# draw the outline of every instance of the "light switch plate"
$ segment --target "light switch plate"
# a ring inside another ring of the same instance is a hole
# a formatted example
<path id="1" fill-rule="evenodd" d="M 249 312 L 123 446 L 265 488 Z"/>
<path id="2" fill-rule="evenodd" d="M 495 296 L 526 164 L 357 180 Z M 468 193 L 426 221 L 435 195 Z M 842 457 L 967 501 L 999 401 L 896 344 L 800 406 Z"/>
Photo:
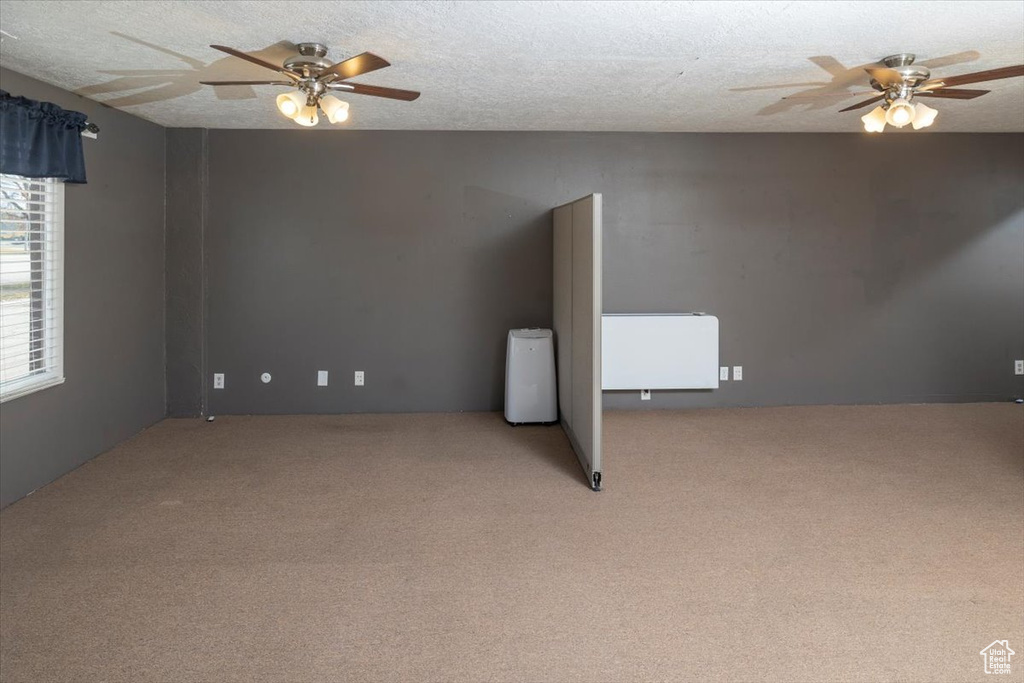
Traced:
<path id="1" fill-rule="evenodd" d="M 328 386 L 328 371 L 324 370 L 317 371 L 317 386 Z"/>
<path id="2" fill-rule="evenodd" d="M 224 389 L 225 379 L 224 373 L 215 373 L 213 377 L 213 389 Z"/>
<path id="3" fill-rule="evenodd" d="M 720 372 L 719 377 L 720 381 L 729 381 L 729 367 L 727 366 L 720 367 Z"/>
<path id="4" fill-rule="evenodd" d="M 734 381 L 743 381 L 743 366 L 733 366 L 733 377 Z"/>
<path id="5" fill-rule="evenodd" d="M 354 386 L 364 386 L 365 380 L 364 371 L 355 371 L 354 376 Z"/>

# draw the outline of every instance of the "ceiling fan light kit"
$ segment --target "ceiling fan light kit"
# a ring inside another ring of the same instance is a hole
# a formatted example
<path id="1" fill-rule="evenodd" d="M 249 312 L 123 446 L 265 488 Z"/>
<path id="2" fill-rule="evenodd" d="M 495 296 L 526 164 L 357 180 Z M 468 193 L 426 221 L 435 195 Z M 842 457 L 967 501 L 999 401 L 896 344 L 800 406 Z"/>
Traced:
<path id="1" fill-rule="evenodd" d="M 319 118 L 317 112 L 317 105 L 307 105 L 301 108 L 298 114 L 291 119 L 298 124 L 307 127 L 313 127 L 317 125 L 319 121 Z"/>
<path id="2" fill-rule="evenodd" d="M 332 124 L 342 123 L 349 118 L 349 104 L 331 95 L 324 95 L 320 101 L 320 106 L 322 110 Z"/>
<path id="3" fill-rule="evenodd" d="M 922 103 L 914 105 L 915 111 L 915 115 L 911 126 L 916 130 L 930 126 L 938 115 L 938 111 Z"/>
<path id="4" fill-rule="evenodd" d="M 922 103 L 912 104 L 908 99 L 898 98 L 886 106 L 878 106 L 869 113 L 861 118 L 865 131 L 871 133 L 882 132 L 887 124 L 901 129 L 909 123 L 916 130 L 931 126 L 938 114 L 938 111 Z"/>
<path id="5" fill-rule="evenodd" d="M 276 103 L 279 110 L 285 117 L 293 119 L 298 115 L 302 107 L 304 107 L 306 102 L 306 96 L 302 93 L 298 91 L 280 94 L 276 99 Z"/>
<path id="6" fill-rule="evenodd" d="M 878 106 L 869 113 L 861 117 L 866 132 L 882 132 L 886 124 L 886 111 L 884 107 Z"/>
<path id="7" fill-rule="evenodd" d="M 873 133 L 882 132 L 887 124 L 902 128 L 909 124 L 917 131 L 933 124 L 938 114 L 937 110 L 919 102 L 914 102 L 914 97 L 930 97 L 954 99 L 973 99 L 990 92 L 986 90 L 961 89 L 950 86 L 955 86 L 1020 76 L 1024 76 L 1024 65 L 1020 65 L 949 77 L 932 79 L 929 69 L 914 63 L 916 56 L 907 52 L 887 57 L 880 61 L 885 67 L 869 67 L 864 70 L 871 76 L 870 85 L 882 94 L 841 110 L 843 112 L 859 109 L 884 99 L 883 103 L 861 118 L 866 132 Z"/>
<path id="8" fill-rule="evenodd" d="M 326 59 L 327 47 L 318 43 L 301 43 L 297 45 L 298 54 L 288 59 L 280 66 L 226 46 L 210 45 L 215 49 L 274 71 L 290 79 L 282 81 L 201 81 L 205 85 L 276 85 L 294 87 L 293 91 L 276 96 L 276 105 L 280 113 L 301 126 L 314 127 L 319 123 L 319 109 L 331 124 L 339 124 L 348 120 L 350 105 L 328 92 L 345 92 L 411 102 L 419 97 L 419 92 L 347 82 L 349 79 L 390 65 L 387 61 L 367 51 L 339 63 L 332 63 Z"/>
<path id="9" fill-rule="evenodd" d="M 886 113 L 886 122 L 900 129 L 914 120 L 914 107 L 909 100 L 903 97 L 899 97 L 890 103 Z"/>

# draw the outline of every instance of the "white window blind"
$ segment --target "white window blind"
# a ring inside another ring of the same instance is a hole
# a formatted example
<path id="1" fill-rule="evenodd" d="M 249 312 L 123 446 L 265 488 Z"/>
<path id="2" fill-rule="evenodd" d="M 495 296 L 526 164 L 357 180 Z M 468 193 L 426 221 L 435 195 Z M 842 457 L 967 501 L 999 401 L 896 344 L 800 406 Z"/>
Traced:
<path id="1" fill-rule="evenodd" d="M 63 382 L 63 250 L 64 188 L 62 182 L 51 179 L 33 179 L 0 173 L 0 401 L 5 401 Z"/>

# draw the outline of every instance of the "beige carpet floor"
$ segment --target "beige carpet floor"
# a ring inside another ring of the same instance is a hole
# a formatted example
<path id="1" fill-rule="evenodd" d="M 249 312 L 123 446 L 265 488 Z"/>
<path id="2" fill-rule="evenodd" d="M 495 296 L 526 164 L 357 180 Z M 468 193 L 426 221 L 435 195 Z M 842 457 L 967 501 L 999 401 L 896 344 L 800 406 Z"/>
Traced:
<path id="1" fill-rule="evenodd" d="M 0 513 L 0 677 L 4 682 L 91 681 L 969 681 L 986 681 L 980 649 L 1003 638 L 1017 653 L 1008 681 L 1024 679 L 1024 408 L 1010 404 L 830 407 L 606 413 L 604 492 L 591 493 L 559 427 L 508 427 L 498 414 L 247 417 L 165 421 Z"/>

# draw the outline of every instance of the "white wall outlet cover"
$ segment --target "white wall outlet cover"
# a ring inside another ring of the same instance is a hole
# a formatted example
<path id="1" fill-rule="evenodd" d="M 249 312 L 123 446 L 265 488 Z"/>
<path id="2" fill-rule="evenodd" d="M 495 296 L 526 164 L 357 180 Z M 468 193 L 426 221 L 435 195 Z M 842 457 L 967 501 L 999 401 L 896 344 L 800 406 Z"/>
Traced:
<path id="1" fill-rule="evenodd" d="M 651 399 L 651 390 L 647 389 L 643 390 L 642 389 L 640 393 L 641 395 L 641 400 L 642 400 L 646 401 Z"/>
<path id="2" fill-rule="evenodd" d="M 317 386 L 328 386 L 328 371 L 324 370 L 317 371 Z"/>
<path id="3" fill-rule="evenodd" d="M 363 386 L 365 381 L 364 375 L 364 371 L 355 371 L 354 376 L 354 382 L 355 386 Z"/>
<path id="4" fill-rule="evenodd" d="M 266 384 L 271 382 L 272 378 L 271 374 L 266 372 L 261 374 L 260 378 L 263 383 Z"/>
<path id="5" fill-rule="evenodd" d="M 733 377 L 734 381 L 743 381 L 743 366 L 733 366 Z"/>
<path id="6" fill-rule="evenodd" d="M 224 389 L 225 379 L 224 373 L 215 373 L 214 376 L 213 389 Z"/>
<path id="7" fill-rule="evenodd" d="M 719 378 L 720 381 L 729 381 L 729 367 L 727 366 L 720 367 Z"/>
<path id="8" fill-rule="evenodd" d="M 1016 360 L 1014 363 L 1014 369 L 1015 375 L 1024 375 L 1024 360 Z"/>

